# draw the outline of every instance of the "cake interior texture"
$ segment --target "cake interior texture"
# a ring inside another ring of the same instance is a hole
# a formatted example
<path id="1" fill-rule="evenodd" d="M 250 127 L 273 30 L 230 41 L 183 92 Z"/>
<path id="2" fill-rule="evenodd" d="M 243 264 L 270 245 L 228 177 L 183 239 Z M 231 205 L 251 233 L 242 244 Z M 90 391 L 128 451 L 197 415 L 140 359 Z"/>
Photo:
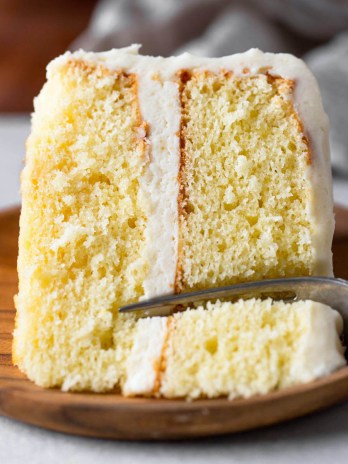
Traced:
<path id="1" fill-rule="evenodd" d="M 167 397 L 190 397 L 188 398 L 227 396 L 231 399 L 239 397 L 249 397 L 256 394 L 264 394 L 274 390 L 310 381 L 329 373 L 328 364 L 334 369 L 345 364 L 342 347 L 338 335 L 342 330 L 342 321 L 338 313 L 327 306 L 309 300 L 292 303 L 286 303 L 279 301 L 250 299 L 236 302 L 211 303 L 174 315 L 163 355 L 164 360 L 159 393 Z M 323 338 L 317 337 L 320 332 Z"/>
<path id="2" fill-rule="evenodd" d="M 118 305 L 140 298 L 147 265 L 144 250 L 144 234 L 147 218 L 139 190 L 139 180 L 146 162 L 144 143 L 136 134 L 142 123 L 137 100 L 136 76 L 108 72 L 105 68 L 90 68 L 80 63 L 69 63 L 48 82 L 37 100 L 32 132 L 27 145 L 27 162 L 22 178 L 22 190 L 26 202 L 22 211 L 19 267 L 21 287 L 17 302 L 18 313 L 15 355 L 23 359 L 23 367 L 43 386 L 59 385 L 98 390 L 112 388 L 118 380 L 115 344 L 127 342 L 125 337 L 115 335 Z"/>
<path id="3" fill-rule="evenodd" d="M 308 206 L 311 201 L 310 180 L 304 175 L 310 162 L 309 147 L 290 99 L 293 88 L 291 81 L 266 75 L 236 77 L 231 73 L 212 74 L 203 72 L 188 76 L 185 72 L 181 93 L 183 116 L 181 129 L 182 143 L 182 202 L 181 225 L 179 239 L 182 243 L 180 265 L 182 278 L 178 282 L 178 287 L 185 290 L 205 288 L 211 286 L 226 285 L 244 281 L 285 276 L 310 275 L 313 267 L 312 230 Z"/>
<path id="4" fill-rule="evenodd" d="M 39 386 L 100 392 L 121 388 L 124 393 L 195 398 L 199 396 L 247 396 L 318 377 L 342 364 L 343 357 L 336 344 L 337 326 L 329 322 L 330 334 L 320 327 L 338 357 L 324 358 L 325 366 L 313 373 L 319 362 L 316 357 L 306 368 L 308 377 L 290 374 L 300 349 L 313 326 L 308 321 L 310 315 L 320 318 L 324 311 L 286 310 L 268 303 L 217 304 L 179 314 L 167 320 L 140 320 L 137 316 L 118 314 L 119 306 L 166 293 L 187 291 L 265 278 L 331 274 L 332 217 L 328 152 L 312 151 L 301 118 L 294 105 L 294 90 L 305 73 L 308 90 L 317 88 L 299 60 L 251 51 L 237 59 L 250 64 L 290 61 L 300 74 L 297 79 L 270 73 L 270 66 L 235 72 L 236 58 L 226 57 L 232 69 L 228 71 L 208 60 L 188 68 L 185 56 L 174 58 L 143 57 L 132 52 L 114 50 L 105 54 L 69 53 L 49 65 L 47 81 L 35 102 L 31 134 L 27 143 L 26 164 L 21 177 L 22 198 L 18 263 L 19 291 L 15 299 L 17 311 L 13 350 L 13 361 Z M 321 106 L 316 112 L 323 117 L 315 129 L 324 135 L 319 145 L 325 146 L 326 125 Z M 314 92 L 308 99 L 312 104 L 319 95 Z M 318 178 L 325 193 L 317 193 Z M 316 202 L 320 195 L 323 200 L 318 208 Z"/>

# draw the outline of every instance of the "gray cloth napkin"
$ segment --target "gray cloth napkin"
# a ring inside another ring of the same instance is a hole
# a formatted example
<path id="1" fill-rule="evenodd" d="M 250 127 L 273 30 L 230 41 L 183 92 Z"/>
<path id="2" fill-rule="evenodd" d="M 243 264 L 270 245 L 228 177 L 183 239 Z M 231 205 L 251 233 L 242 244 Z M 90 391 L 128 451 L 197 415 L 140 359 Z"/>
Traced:
<path id="1" fill-rule="evenodd" d="M 289 52 L 302 57 L 308 64 L 318 79 L 322 94 L 324 105 L 331 121 L 331 154 L 334 175 L 341 179 L 348 179 L 348 1 L 339 0 L 157 0 L 99 0 L 87 30 L 72 43 L 72 48 L 99 51 L 126 46 L 132 43 L 143 43 L 142 53 L 166 56 L 186 51 L 197 55 L 220 56 L 241 52 L 253 47 L 272 52 Z"/>

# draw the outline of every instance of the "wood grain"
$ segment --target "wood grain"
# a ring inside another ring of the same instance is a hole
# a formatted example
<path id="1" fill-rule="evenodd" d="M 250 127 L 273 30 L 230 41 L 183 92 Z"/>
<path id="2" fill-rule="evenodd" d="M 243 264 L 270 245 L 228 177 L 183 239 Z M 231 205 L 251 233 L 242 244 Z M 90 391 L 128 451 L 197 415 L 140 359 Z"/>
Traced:
<path id="1" fill-rule="evenodd" d="M 108 438 L 134 440 L 151 440 L 178 439 L 230 433 L 272 424 L 313 412 L 344 400 L 348 398 L 348 367 L 316 382 L 253 398 L 231 401 L 225 399 L 201 400 L 190 402 L 179 400 L 127 399 L 114 392 L 102 395 L 63 393 L 55 389 L 46 390 L 36 386 L 25 378 L 11 363 L 11 349 L 14 315 L 13 296 L 17 287 L 16 265 L 19 210 L 11 210 L 0 214 L 0 414 L 45 428 L 79 435 Z M 334 243 L 334 263 L 337 277 L 348 278 L 348 221 L 342 220 L 339 234 Z M 346 211 L 337 213 L 340 219 L 345 217 Z"/>

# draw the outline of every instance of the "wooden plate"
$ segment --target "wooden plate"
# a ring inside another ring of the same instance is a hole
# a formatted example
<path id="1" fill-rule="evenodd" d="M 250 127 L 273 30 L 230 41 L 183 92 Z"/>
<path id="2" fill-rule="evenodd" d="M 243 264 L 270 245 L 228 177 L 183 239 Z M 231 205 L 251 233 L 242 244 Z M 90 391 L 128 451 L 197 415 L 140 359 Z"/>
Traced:
<path id="1" fill-rule="evenodd" d="M 306 414 L 332 405 L 348 398 L 348 367 L 316 382 L 253 398 L 231 401 L 224 399 L 194 401 L 143 399 L 127 399 L 116 393 L 102 394 L 74 394 L 39 388 L 25 378 L 11 362 L 11 347 L 14 316 L 13 297 L 17 287 L 16 263 L 19 210 L 11 210 L 0 214 L 0 413 L 25 422 L 58 431 L 80 435 L 106 438 L 147 440 L 178 439 L 230 433 L 272 424 Z M 348 214 L 341 209 L 338 213 L 340 229 L 334 244 L 334 263 L 337 276 L 348 278 Z"/>

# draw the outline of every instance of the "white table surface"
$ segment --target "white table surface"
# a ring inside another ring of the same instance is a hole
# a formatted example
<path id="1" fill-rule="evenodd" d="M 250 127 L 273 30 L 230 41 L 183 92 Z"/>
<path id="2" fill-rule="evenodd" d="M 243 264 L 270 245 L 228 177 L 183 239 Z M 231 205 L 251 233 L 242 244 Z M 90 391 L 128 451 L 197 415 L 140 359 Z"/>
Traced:
<path id="1" fill-rule="evenodd" d="M 241 434 L 186 442 L 160 443 L 122 442 L 76 437 L 48 431 L 20 423 L 0 416 L 0 464 L 107 464 L 111 463 L 124 464 L 132 463 L 153 464 L 191 463 L 272 464 L 304 463 L 309 464 L 348 464 L 348 402 L 324 411 L 287 423 Z M 0 116 L 0 209 L 14 206 L 20 202 L 19 187 L 19 174 L 24 157 L 24 142 L 29 130 L 29 115 Z M 335 180 L 334 193 L 336 202 L 348 206 L 348 186 L 346 182 Z"/>

